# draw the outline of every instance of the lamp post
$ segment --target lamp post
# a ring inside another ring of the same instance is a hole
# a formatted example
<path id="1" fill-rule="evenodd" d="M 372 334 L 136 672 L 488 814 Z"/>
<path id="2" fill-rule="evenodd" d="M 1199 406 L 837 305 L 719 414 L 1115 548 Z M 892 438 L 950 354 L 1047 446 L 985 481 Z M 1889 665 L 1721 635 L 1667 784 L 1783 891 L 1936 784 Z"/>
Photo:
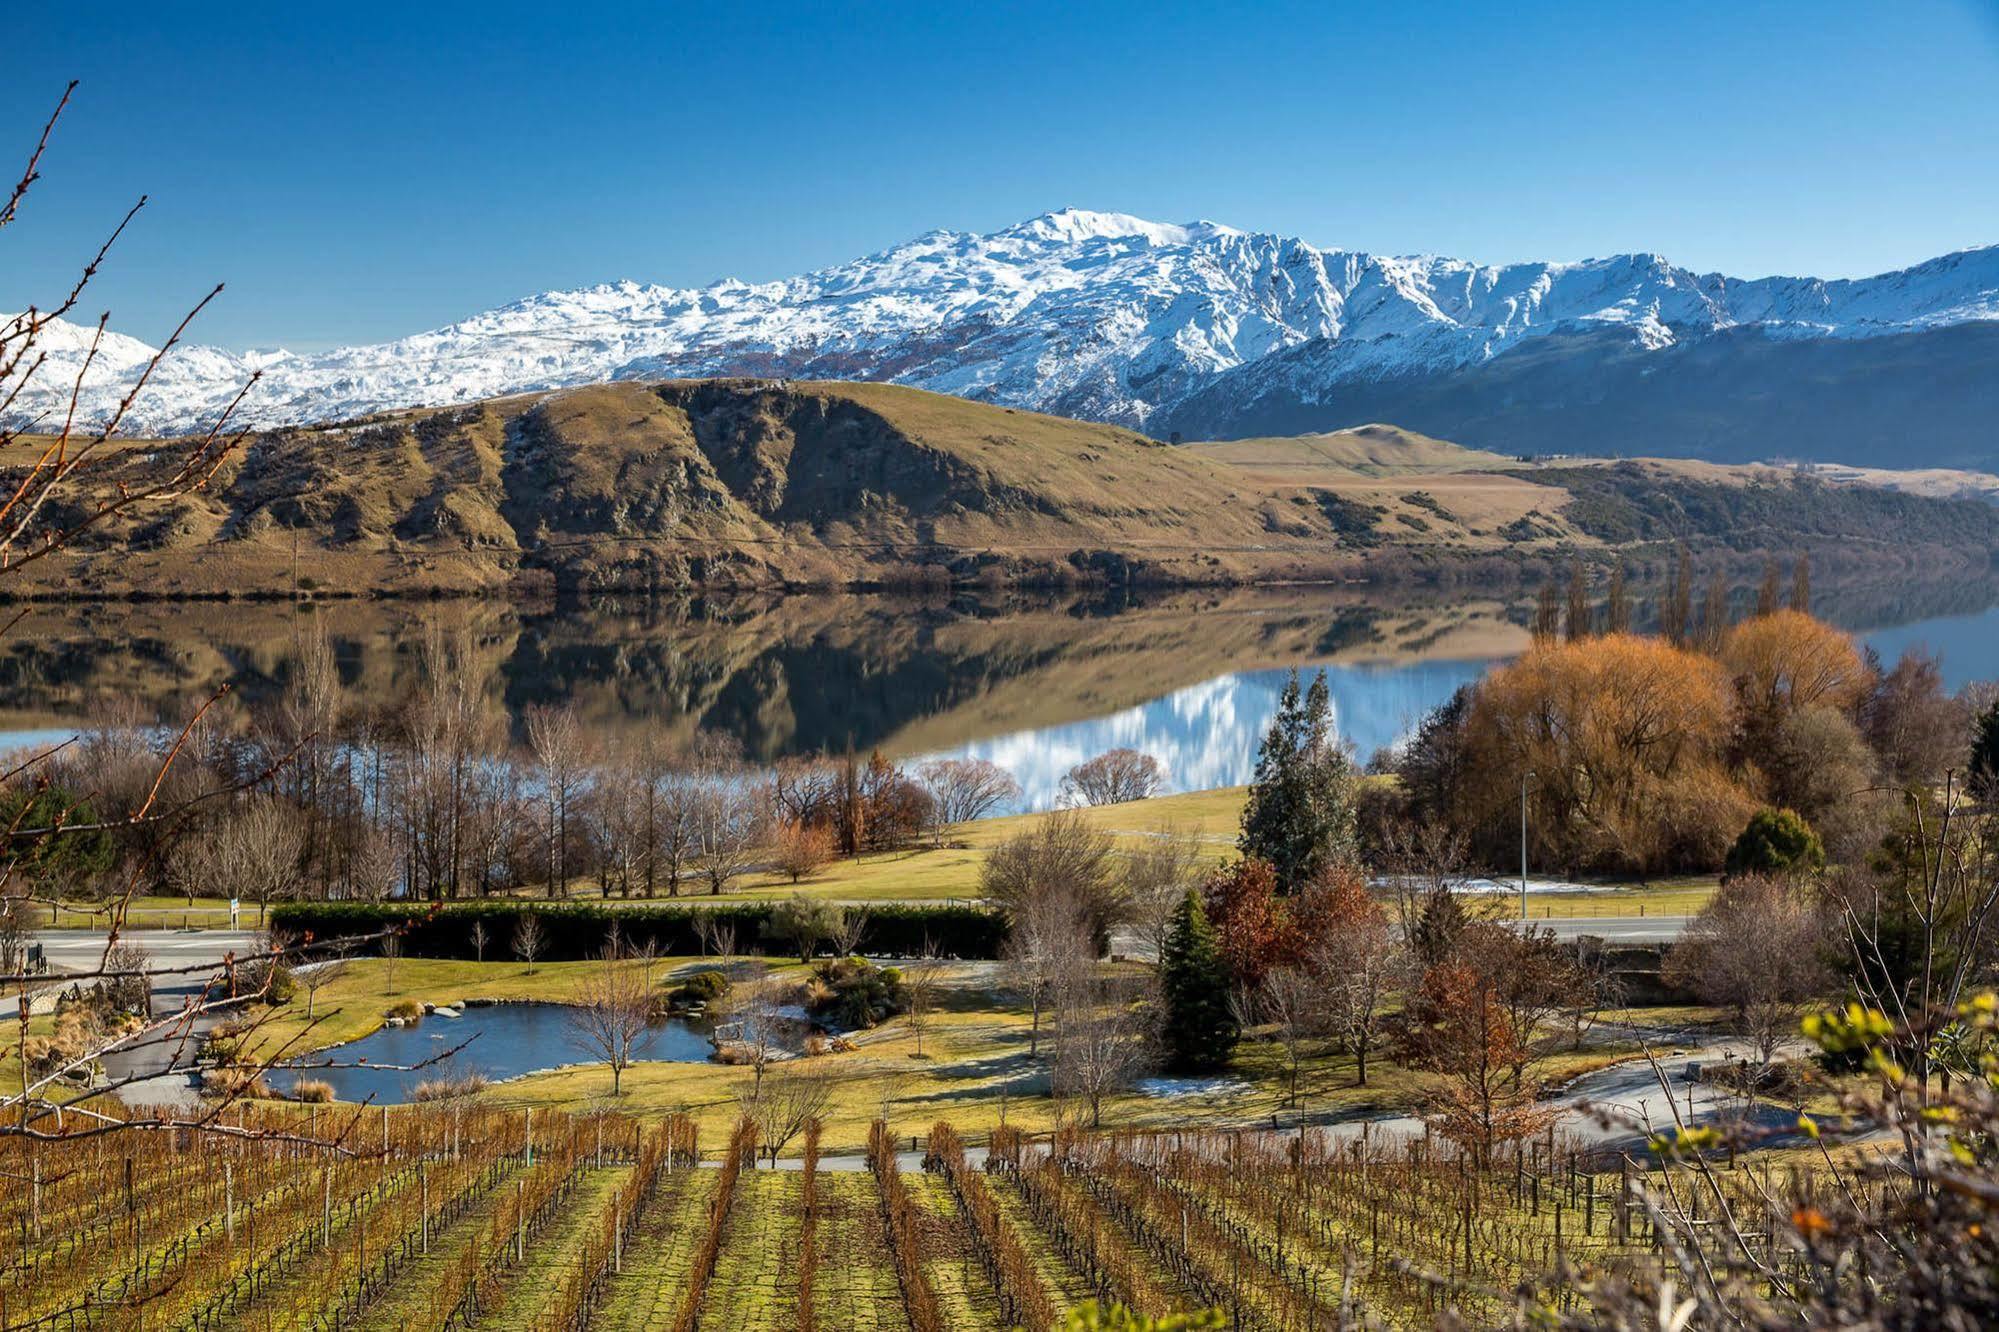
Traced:
<path id="1" fill-rule="evenodd" d="M 1521 827 L 1520 918 L 1524 929 L 1528 920 L 1528 785 L 1537 776 L 1533 770 L 1525 770 L 1521 779 Z"/>

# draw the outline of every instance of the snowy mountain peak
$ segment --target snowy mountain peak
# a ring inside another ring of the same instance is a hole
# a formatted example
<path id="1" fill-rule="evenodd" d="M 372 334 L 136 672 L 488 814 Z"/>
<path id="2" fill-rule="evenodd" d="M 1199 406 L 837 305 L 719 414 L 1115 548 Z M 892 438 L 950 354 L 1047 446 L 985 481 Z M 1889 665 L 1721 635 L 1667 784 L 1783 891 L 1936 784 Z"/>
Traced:
<path id="1" fill-rule="evenodd" d="M 1154 246 L 1184 246 L 1209 237 L 1241 235 L 1233 229 L 1206 220 L 1177 225 L 1153 222 L 1124 213 L 1102 212 L 1066 207 L 1008 227 L 996 234 L 1001 236 L 1028 238 L 1058 245 L 1080 245 L 1092 239 L 1141 238 Z"/>
<path id="2" fill-rule="evenodd" d="M 266 373 L 241 410 L 252 424 L 299 423 L 611 379 L 742 374 L 884 380 L 1062 414 L 1142 425 L 1190 400 L 1242 402 L 1280 389 L 1305 404 L 1337 401 L 1347 385 L 1465 372 L 1555 332 L 1606 334 L 1648 354 L 1751 328 L 1775 340 L 1858 339 L 1999 319 L 1999 245 L 1965 251 L 1895 273 L 1857 280 L 1771 278 L 1743 281 L 1680 269 L 1658 254 L 1636 253 L 1574 262 L 1483 265 L 1441 256 L 1390 257 L 1316 247 L 1299 239 L 1208 223 L 1162 224 L 1122 213 L 1063 208 L 984 235 L 936 230 L 870 256 L 786 280 L 680 289 L 626 280 L 526 297 L 442 328 L 381 344 L 298 355 L 180 347 L 161 366 L 125 425 L 129 434 L 193 430 L 210 423 L 255 368 Z M 92 330 L 67 325 L 45 341 L 49 359 L 16 401 L 16 418 L 55 414 L 81 366 Z M 111 334 L 85 381 L 85 415 L 108 413 L 152 349 Z"/>

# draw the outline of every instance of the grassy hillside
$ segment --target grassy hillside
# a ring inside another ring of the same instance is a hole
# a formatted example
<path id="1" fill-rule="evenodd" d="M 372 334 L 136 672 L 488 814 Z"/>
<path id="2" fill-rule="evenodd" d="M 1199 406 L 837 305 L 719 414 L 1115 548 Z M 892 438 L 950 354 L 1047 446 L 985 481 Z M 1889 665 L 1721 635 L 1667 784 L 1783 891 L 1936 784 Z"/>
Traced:
<path id="1" fill-rule="evenodd" d="M 1387 424 L 1367 424 L 1343 430 L 1316 434 L 1193 443 L 1183 446 L 1185 450 L 1262 476 L 1299 483 L 1332 482 L 1349 476 L 1396 477 L 1502 469 L 1514 465 L 1514 460 L 1498 454 L 1468 448 Z"/>
<path id="2" fill-rule="evenodd" d="M 1705 493 L 1717 487 L 1790 492 L 1792 503 L 1758 505 L 1755 541 L 1786 552 L 1812 540 L 1904 551 L 1913 542 L 1946 541 L 1991 550 L 1994 510 L 1846 486 L 1831 518 L 1812 513 L 1824 484 L 1754 467 L 1695 477 L 1661 466 L 1644 474 L 1657 502 L 1691 522 L 1605 524 L 1599 477 L 1568 470 L 1502 470 L 1503 459 L 1381 425 L 1310 437 L 1174 447 L 1129 431 L 880 384 L 713 380 L 613 384 L 259 435 L 228 460 L 203 492 L 114 516 L 60 557 L 28 566 L 4 591 L 7 595 L 203 596 L 492 592 L 510 588 L 570 592 L 688 588 L 1297 582 L 1399 577 L 1434 569 L 1438 557 L 1595 547 L 1672 535 L 1739 546 L 1734 514 Z M 175 447 L 153 440 L 110 449 L 47 516 L 74 522 L 117 487 L 140 487 L 172 472 Z M 0 459 L 0 481 L 31 457 L 25 441 Z"/>

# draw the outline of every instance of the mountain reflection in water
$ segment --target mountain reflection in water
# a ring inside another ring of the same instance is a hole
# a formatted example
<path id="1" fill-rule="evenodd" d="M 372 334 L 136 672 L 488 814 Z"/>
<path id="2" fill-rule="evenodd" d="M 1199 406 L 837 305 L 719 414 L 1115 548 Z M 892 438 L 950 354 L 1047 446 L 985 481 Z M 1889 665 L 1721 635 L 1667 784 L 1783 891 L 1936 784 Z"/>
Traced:
<path id="1" fill-rule="evenodd" d="M 858 595 L 779 595 L 558 609 L 491 602 L 332 602 L 299 608 L 271 603 L 36 606 L 0 646 L 0 743 L 55 738 L 92 721 L 181 722 L 226 683 L 233 693 L 212 715 L 219 726 L 243 728 L 281 699 L 309 634 L 328 638 L 341 677 L 346 715 L 392 717 L 421 687 L 427 644 L 446 643 L 452 671 L 476 681 L 501 733 L 519 739 L 529 706 L 566 703 L 598 737 L 647 726 L 682 744 L 704 729 L 733 735 L 750 761 L 878 749 L 901 760 L 948 754 L 988 757 L 1016 774 L 1029 808 L 1051 805 L 1071 764 L 1119 745 L 1158 756 L 1172 791 L 1242 783 L 1289 669 L 1326 669 L 1339 731 L 1362 759 L 1406 735 L 1429 709 L 1526 645 L 1531 598 L 1514 587 L 1499 595 L 1472 588 L 1283 589 L 1150 595 L 916 599 Z M 1941 650 L 1951 687 L 1999 672 L 1999 583 L 1959 580 L 1928 586 L 1901 581 L 1816 588 L 1815 610 L 1861 635 L 1888 659 L 1917 644 Z"/>

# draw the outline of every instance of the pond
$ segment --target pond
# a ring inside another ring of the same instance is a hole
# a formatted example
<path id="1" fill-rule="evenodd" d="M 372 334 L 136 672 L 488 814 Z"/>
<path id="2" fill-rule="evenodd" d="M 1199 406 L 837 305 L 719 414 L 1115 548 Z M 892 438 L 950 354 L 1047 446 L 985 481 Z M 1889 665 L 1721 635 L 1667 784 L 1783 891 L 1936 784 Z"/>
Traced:
<path id="1" fill-rule="evenodd" d="M 506 1003 L 465 1008 L 459 1018 L 428 1015 L 408 1027 L 384 1027 L 360 1039 L 313 1054 L 301 1062 L 310 1064 L 326 1058 L 348 1065 L 404 1066 L 276 1070 L 267 1079 L 276 1091 L 287 1092 L 302 1078 L 327 1082 L 341 1102 L 404 1103 L 420 1082 L 480 1075 L 491 1082 L 592 1059 L 571 1031 L 569 1006 L 551 1003 Z M 713 1051 L 706 1026 L 678 1018 L 664 1020 L 651 1027 L 634 1053 L 641 1061 L 706 1062 Z M 403 1069 L 435 1058 L 438 1062 L 414 1072 Z M 464 1049 L 439 1060 L 439 1056 L 463 1043 Z"/>

